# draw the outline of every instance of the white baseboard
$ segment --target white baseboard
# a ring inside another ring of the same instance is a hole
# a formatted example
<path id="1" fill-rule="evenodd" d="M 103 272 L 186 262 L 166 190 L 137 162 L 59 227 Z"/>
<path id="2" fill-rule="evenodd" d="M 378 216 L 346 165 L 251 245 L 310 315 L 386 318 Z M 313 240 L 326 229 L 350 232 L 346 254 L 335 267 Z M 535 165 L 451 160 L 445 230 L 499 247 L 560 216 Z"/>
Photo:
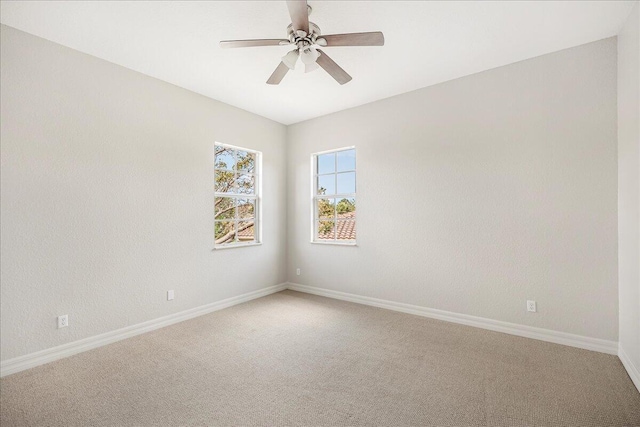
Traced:
<path id="1" fill-rule="evenodd" d="M 631 359 L 628 355 L 624 350 L 621 345 L 619 345 L 618 356 L 620 359 L 627 372 L 639 392 L 640 390 L 640 368 L 633 363 Z"/>
<path id="2" fill-rule="evenodd" d="M 419 306 L 352 294 L 310 286 L 297 284 L 289 282 L 286 288 L 297 291 L 342 300 L 363 304 L 416 315 L 490 330 L 579 348 L 615 355 L 618 355 L 618 342 L 611 341 L 540 328 L 522 325 L 479 317 Z"/>
<path id="3" fill-rule="evenodd" d="M 287 289 L 287 284 L 283 283 L 194 308 L 109 332 L 29 354 L 0 362 L 0 378 L 8 375 L 57 360 L 141 334 L 219 310 L 271 294 Z"/>
<path id="4" fill-rule="evenodd" d="M 510 334 L 604 353 L 618 355 L 636 386 L 640 391 L 640 374 L 638 369 L 631 361 L 622 348 L 615 342 L 545 329 L 521 325 L 500 321 L 396 302 L 292 283 L 283 283 L 227 299 L 109 332 L 0 362 L 0 378 L 8 375 L 70 356 L 186 320 L 288 289 L 392 310 L 451 322 Z"/>

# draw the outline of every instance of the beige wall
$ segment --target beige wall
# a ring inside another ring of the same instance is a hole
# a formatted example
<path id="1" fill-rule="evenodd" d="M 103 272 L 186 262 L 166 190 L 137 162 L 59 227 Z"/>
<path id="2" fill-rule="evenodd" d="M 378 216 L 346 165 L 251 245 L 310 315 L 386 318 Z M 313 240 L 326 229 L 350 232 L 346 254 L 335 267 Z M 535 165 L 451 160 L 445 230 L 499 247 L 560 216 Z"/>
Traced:
<path id="1" fill-rule="evenodd" d="M 618 37 L 618 176 L 619 188 L 618 192 L 619 284 L 620 309 L 619 344 L 635 367 L 635 384 L 640 388 L 640 348 L 640 82 L 640 40 L 640 11 L 637 3 Z"/>
<path id="2" fill-rule="evenodd" d="M 138 323 L 279 283 L 285 281 L 285 213 L 279 207 L 285 205 L 285 126 L 51 42 L 2 25 L 1 42 L 1 343 L 3 360 Z M 264 151 L 264 242 L 262 246 L 213 252 L 213 144 L 214 140 Z M 71 327 L 56 330 L 56 316 L 68 313 Z M 166 302 L 166 290 L 175 289 L 175 301 Z"/>
<path id="3" fill-rule="evenodd" d="M 616 40 L 611 38 L 484 72 L 290 126 L 288 130 L 289 244 L 288 277 L 291 282 L 367 296 L 615 341 L 618 337 L 617 249 Z M 311 153 L 352 145 L 357 149 L 358 247 L 339 247 L 310 244 L 310 185 L 309 160 Z M 537 300 L 539 313 L 526 313 L 526 299 Z"/>

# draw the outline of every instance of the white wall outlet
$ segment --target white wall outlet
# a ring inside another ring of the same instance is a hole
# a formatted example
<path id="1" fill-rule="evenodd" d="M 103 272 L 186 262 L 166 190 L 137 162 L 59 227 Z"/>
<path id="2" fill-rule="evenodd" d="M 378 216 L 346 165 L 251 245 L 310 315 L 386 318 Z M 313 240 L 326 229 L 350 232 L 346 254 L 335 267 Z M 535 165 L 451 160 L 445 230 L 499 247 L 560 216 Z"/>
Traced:
<path id="1" fill-rule="evenodd" d="M 58 329 L 69 326 L 68 315 L 60 315 L 62 316 L 58 316 L 57 320 L 58 324 Z"/>
<path id="2" fill-rule="evenodd" d="M 527 311 L 530 312 L 537 312 L 536 301 L 531 300 L 527 300 Z"/>
<path id="3" fill-rule="evenodd" d="M 301 274 L 301 272 L 300 268 L 297 268 L 296 271 L 296 275 L 300 276 L 299 275 Z"/>
<path id="4" fill-rule="evenodd" d="M 167 300 L 170 301 L 174 299 L 174 290 L 168 290 L 167 293 Z"/>

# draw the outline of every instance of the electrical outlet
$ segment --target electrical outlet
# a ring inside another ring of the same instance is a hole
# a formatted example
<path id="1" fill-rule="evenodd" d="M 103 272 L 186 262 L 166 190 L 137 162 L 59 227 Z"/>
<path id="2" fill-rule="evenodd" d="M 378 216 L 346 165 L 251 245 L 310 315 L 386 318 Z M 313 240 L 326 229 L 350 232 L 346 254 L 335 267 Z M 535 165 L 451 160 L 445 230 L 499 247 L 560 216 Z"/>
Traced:
<path id="1" fill-rule="evenodd" d="M 167 300 L 170 301 L 174 299 L 174 290 L 168 290 L 167 293 Z"/>
<path id="2" fill-rule="evenodd" d="M 536 302 L 532 300 L 527 300 L 527 311 L 530 312 L 537 312 Z"/>
<path id="3" fill-rule="evenodd" d="M 301 274 L 301 272 L 300 268 L 297 268 L 296 271 L 296 275 L 300 276 L 299 275 Z"/>
<path id="4" fill-rule="evenodd" d="M 68 319 L 68 315 L 60 315 L 62 316 L 58 316 L 57 320 L 58 324 L 58 329 L 65 327 L 67 327 L 69 324 Z"/>

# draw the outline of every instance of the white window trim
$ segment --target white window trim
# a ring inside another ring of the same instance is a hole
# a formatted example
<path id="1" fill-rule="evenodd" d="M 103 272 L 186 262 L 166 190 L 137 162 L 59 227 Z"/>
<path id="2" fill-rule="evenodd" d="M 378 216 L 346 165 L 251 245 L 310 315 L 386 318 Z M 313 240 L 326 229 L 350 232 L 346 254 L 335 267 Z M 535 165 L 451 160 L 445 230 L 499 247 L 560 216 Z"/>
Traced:
<path id="1" fill-rule="evenodd" d="M 357 246 L 357 231 L 356 234 L 356 240 L 345 240 L 341 241 L 334 238 L 334 240 L 316 240 L 317 229 L 316 218 L 317 205 L 316 200 L 326 198 L 356 198 L 356 207 L 357 205 L 357 154 L 356 157 L 356 166 L 354 170 L 346 171 L 341 171 L 341 173 L 346 172 L 356 172 L 356 193 L 342 194 L 338 194 L 326 196 L 319 196 L 316 194 L 317 190 L 317 157 L 321 155 L 356 149 L 356 146 L 345 147 L 318 152 L 312 153 L 310 159 L 310 169 L 311 197 L 310 201 L 311 205 L 311 216 L 310 239 L 310 243 L 322 245 L 349 246 Z M 331 174 L 337 175 L 337 167 L 335 172 Z M 356 225 L 358 220 L 356 216 Z"/>
<path id="2" fill-rule="evenodd" d="M 317 245 L 323 245 L 342 246 L 358 246 L 356 242 L 357 241 L 315 241 L 313 240 L 309 243 Z"/>
<path id="3" fill-rule="evenodd" d="M 233 145 L 222 143 L 215 140 L 213 148 L 213 162 L 214 166 L 213 170 L 214 198 L 219 197 L 239 197 L 255 200 L 254 231 L 255 242 L 238 242 L 230 244 L 215 244 L 215 234 L 214 239 L 213 250 L 220 250 L 245 247 L 258 246 L 262 245 L 262 178 L 262 152 L 255 150 Z M 232 193 L 219 193 L 215 191 L 215 146 L 221 146 L 235 150 L 243 151 L 255 154 L 255 170 L 253 174 L 255 178 L 255 195 L 240 194 Z"/>

